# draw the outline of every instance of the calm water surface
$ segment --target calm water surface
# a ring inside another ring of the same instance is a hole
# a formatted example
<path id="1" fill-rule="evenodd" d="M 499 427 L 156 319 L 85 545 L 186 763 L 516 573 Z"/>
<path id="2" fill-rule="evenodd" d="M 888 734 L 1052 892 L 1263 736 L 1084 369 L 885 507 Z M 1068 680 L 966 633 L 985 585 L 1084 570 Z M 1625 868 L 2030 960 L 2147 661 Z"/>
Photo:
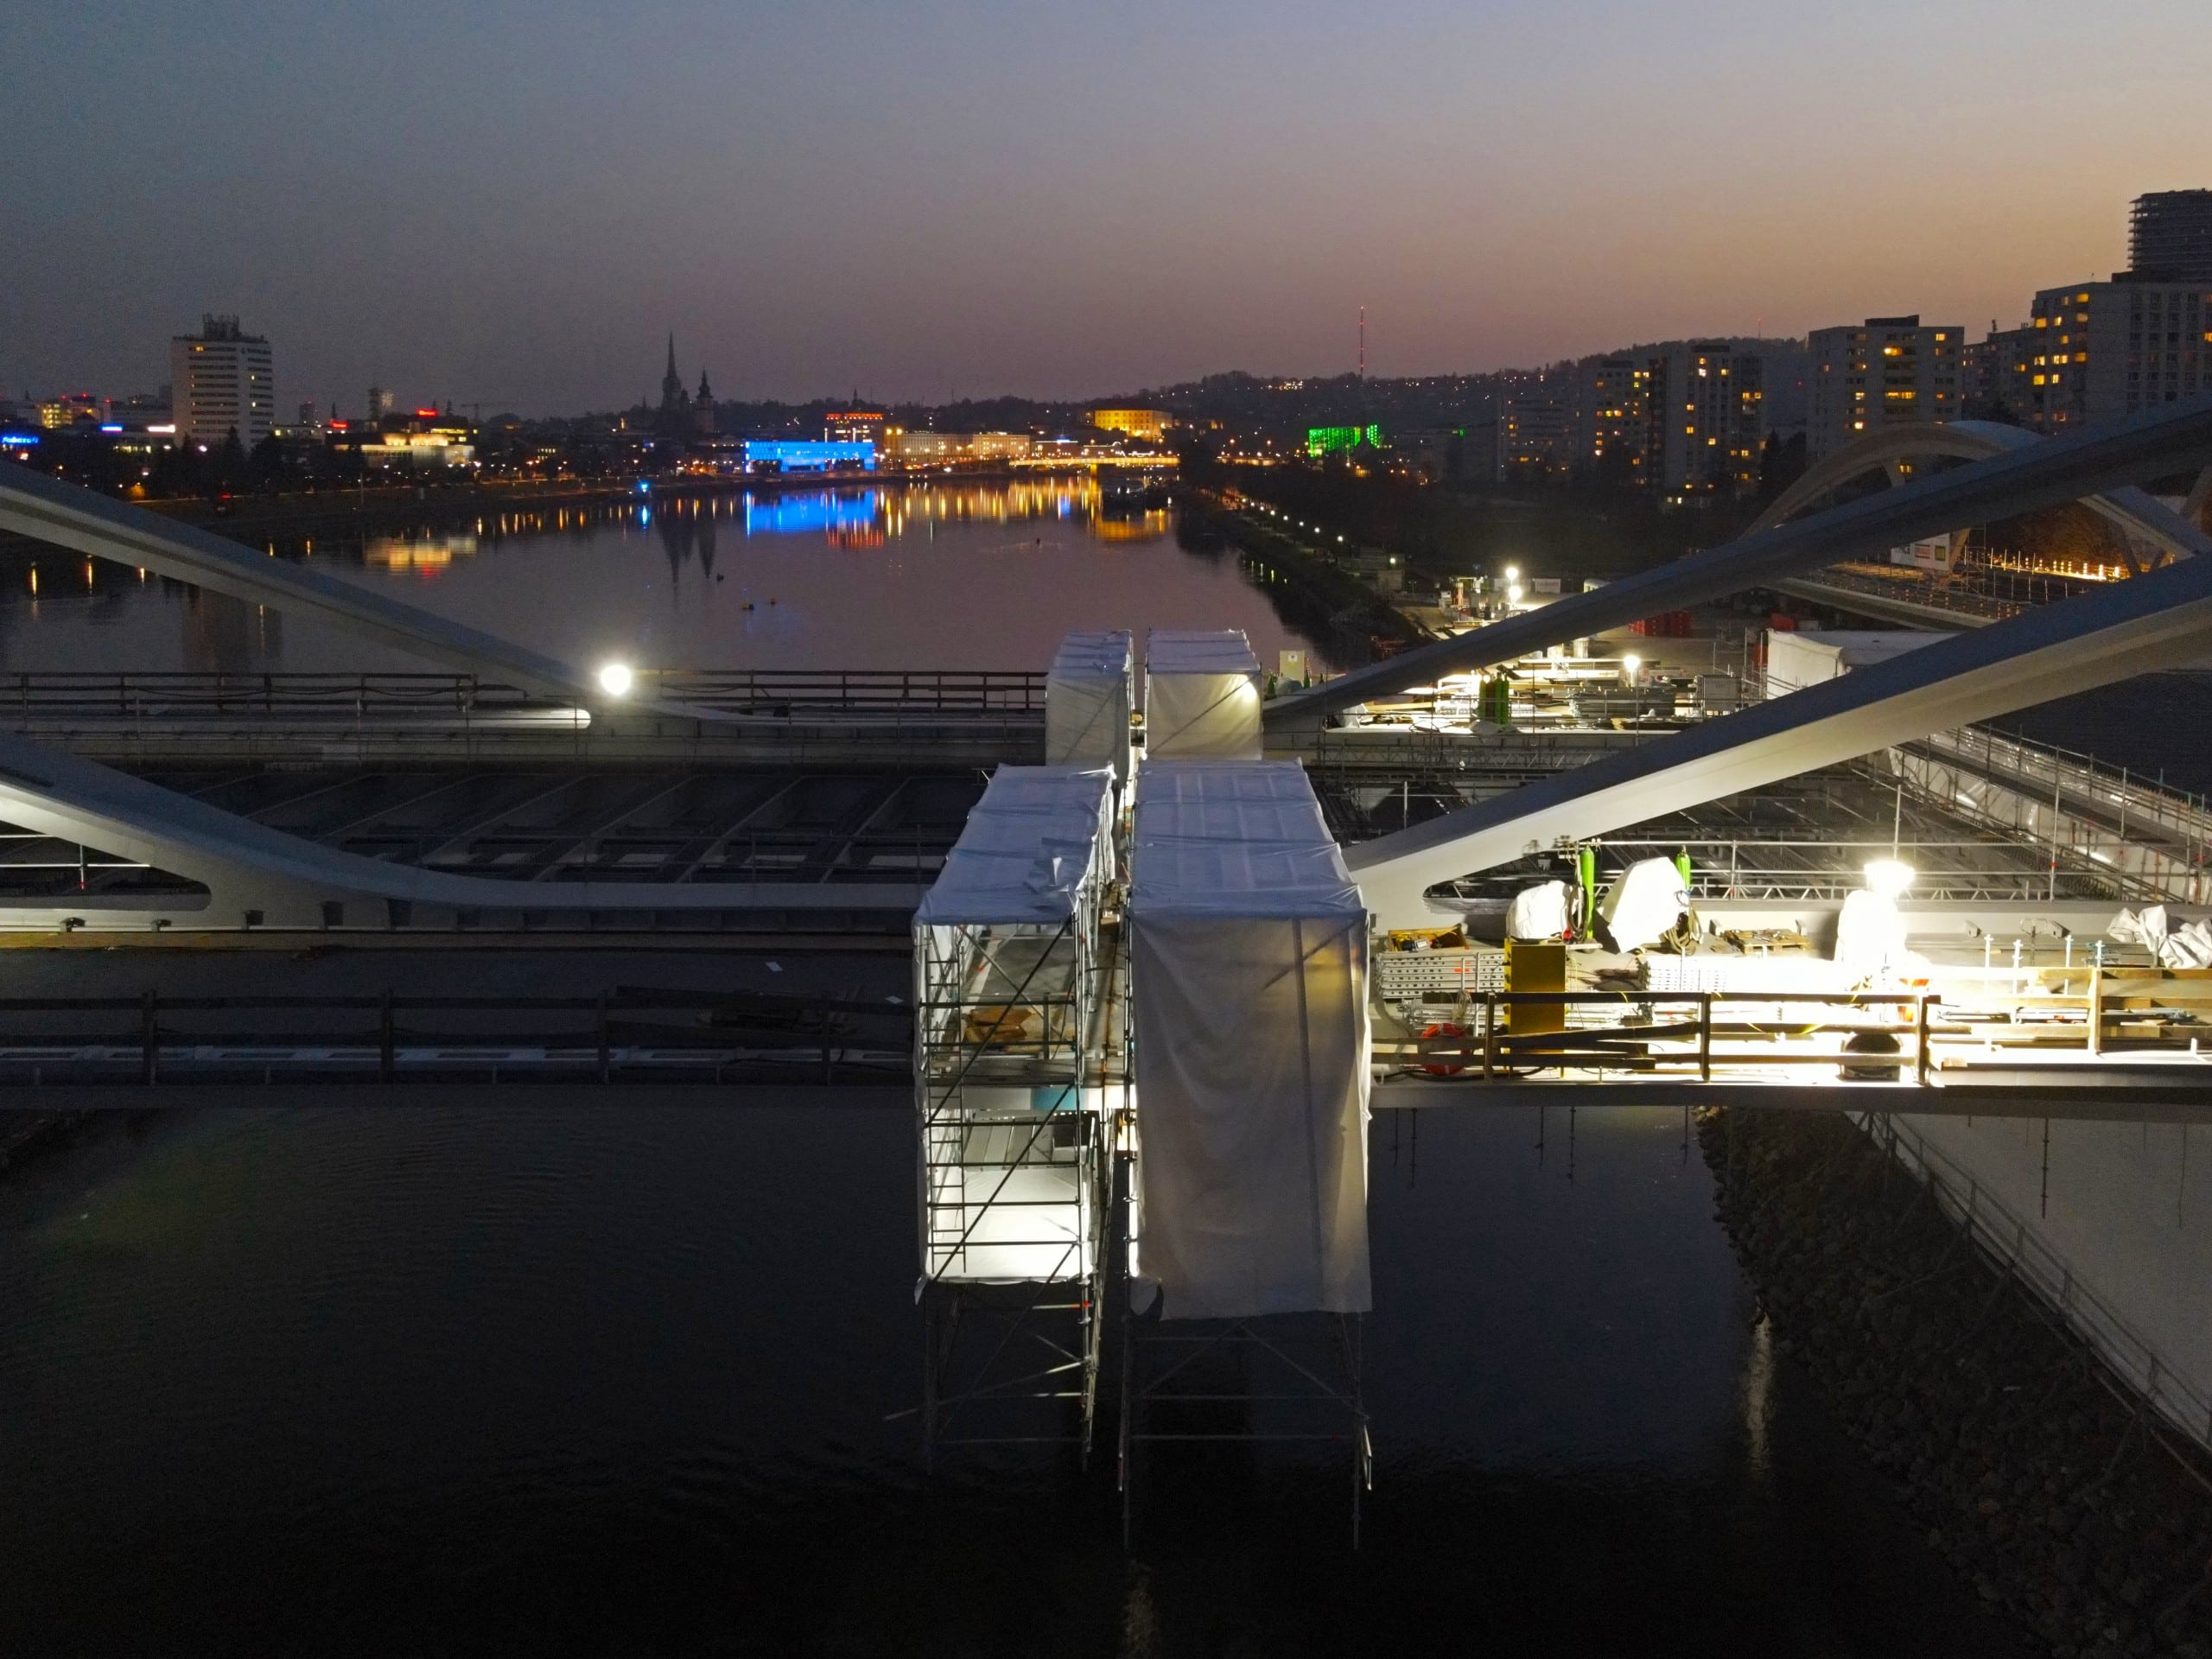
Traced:
<path id="1" fill-rule="evenodd" d="M 485 630 L 586 664 L 615 657 L 649 668 L 1043 669 L 1070 628 L 1243 627 L 1270 669 L 1283 647 L 1306 645 L 1240 573 L 1233 554 L 1187 550 L 1171 512 L 1107 517 L 1088 482 L 1054 480 L 1027 484 L 850 487 L 772 495 L 702 495 L 592 509 L 549 509 L 399 534 L 278 537 L 264 546 Z M 0 671 L 99 668 L 354 670 L 423 668 L 407 655 L 111 565 L 59 553 L 15 556 L 0 576 Z"/>
<path id="2" fill-rule="evenodd" d="M 1123 1552 L 1110 1474 L 1041 1459 L 965 1459 L 925 1477 L 907 1410 L 919 1394 L 910 1120 L 903 1111 L 670 1105 L 635 1111 L 503 1096 L 473 1109 L 285 1109 L 255 1102 L 111 1122 L 0 1182 L 0 1648 L 27 1652 L 1280 1655 L 1499 1653 L 2004 1654 L 2017 1651 L 1955 1583 L 1773 1348 L 1712 1213 L 1711 1182 L 1675 1115 L 1610 1111 L 1378 1119 L 1371 1144 L 1376 1310 L 1367 1323 L 1368 1395 L 1381 1459 L 1363 1549 L 1350 1551 L 1345 1472 L 1266 1454 L 1160 1455 L 1147 1472 L 1136 1547 Z M 1299 642 L 1228 561 L 1184 550 L 1169 520 L 1102 524 L 1077 493 L 1046 490 L 795 497 L 292 550 L 455 616 L 561 652 L 720 666 L 1042 666 L 1068 626 L 1243 626 L 1265 657 Z M 42 556 L 0 604 L 0 652 L 13 667 L 377 667 L 399 661 L 164 585 Z M 900 990 L 905 969 L 888 957 L 861 970 Z"/>

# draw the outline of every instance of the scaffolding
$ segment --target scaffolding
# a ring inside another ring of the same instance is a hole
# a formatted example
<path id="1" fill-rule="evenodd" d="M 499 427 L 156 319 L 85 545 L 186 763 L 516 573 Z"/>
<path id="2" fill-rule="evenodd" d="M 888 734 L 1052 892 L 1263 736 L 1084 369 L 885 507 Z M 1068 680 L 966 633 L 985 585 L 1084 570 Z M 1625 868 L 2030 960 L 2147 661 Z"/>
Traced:
<path id="1" fill-rule="evenodd" d="M 914 935 L 919 1287 L 925 1320 L 924 1437 L 930 1457 L 940 1446 L 1073 1442 L 1087 1454 L 1096 1409 L 1105 1227 L 1104 1079 L 1098 1059 L 1104 1000 L 1101 930 L 1112 877 L 1113 774 L 1108 770 L 1008 766 L 998 770 L 915 919 Z"/>
<path id="2" fill-rule="evenodd" d="M 1366 1215 L 1366 1146 L 1370 1065 L 1368 919 L 1302 769 L 1294 763 L 1152 760 L 1138 772 L 1128 927 L 1135 1120 L 1116 1141 L 1123 1324 L 1118 1459 L 1125 1539 L 1132 1525 L 1141 1449 L 1163 1443 L 1280 1443 L 1349 1448 L 1354 1541 L 1374 1460 L 1360 1378 L 1360 1317 L 1372 1306 Z"/>

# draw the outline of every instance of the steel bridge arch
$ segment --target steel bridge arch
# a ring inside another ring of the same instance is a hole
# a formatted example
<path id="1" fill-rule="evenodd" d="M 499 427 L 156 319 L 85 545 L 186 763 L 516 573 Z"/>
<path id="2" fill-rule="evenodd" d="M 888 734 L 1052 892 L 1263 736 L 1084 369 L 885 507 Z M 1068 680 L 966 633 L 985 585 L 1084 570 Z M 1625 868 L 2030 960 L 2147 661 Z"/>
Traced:
<path id="1" fill-rule="evenodd" d="M 1854 480 L 1879 468 L 1895 483 L 1904 463 L 1929 458 L 1979 461 L 2037 446 L 2044 440 L 2025 429 L 1983 421 L 1905 423 L 1878 429 L 1815 463 L 1769 505 L 1745 531 L 1746 536 L 1780 526 Z M 2082 499 L 2082 504 L 2121 530 L 2123 556 L 2134 575 L 2176 558 L 2212 552 L 2212 539 L 2138 486 L 2126 485 Z M 2144 561 L 2138 550 L 2147 543 L 2152 556 Z"/>

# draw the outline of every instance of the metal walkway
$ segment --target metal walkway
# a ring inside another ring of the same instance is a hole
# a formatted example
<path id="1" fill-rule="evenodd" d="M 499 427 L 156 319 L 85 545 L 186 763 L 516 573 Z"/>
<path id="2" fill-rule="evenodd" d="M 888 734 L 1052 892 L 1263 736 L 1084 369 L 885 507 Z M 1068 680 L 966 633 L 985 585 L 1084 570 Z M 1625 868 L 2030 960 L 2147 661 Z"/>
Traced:
<path id="1" fill-rule="evenodd" d="M 227 780 L 184 779 L 192 793 L 13 736 L 0 734 L 0 822 L 15 827 L 18 867 L 53 868 L 52 847 L 77 849 L 73 887 L 65 868 L 56 891 L 0 898 L 0 929 L 123 931 L 414 929 L 536 931 L 677 929 L 904 927 L 950 833 L 968 783 L 915 786 L 909 779 L 787 777 L 779 784 L 693 770 L 568 775 L 430 773 L 405 777 L 251 772 Z"/>

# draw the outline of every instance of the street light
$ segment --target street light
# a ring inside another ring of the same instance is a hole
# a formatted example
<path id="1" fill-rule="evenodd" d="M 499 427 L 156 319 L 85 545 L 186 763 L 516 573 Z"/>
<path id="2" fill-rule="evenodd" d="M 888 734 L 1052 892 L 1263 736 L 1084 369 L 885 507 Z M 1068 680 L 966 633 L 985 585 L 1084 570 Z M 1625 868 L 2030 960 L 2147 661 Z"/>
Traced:
<path id="1" fill-rule="evenodd" d="M 1635 653 L 1628 653 L 1622 658 L 1622 669 L 1624 683 L 1632 687 L 1637 683 L 1638 673 L 1642 665 L 1642 658 Z"/>
<path id="2" fill-rule="evenodd" d="M 1901 859 L 1891 857 L 1872 860 L 1863 868 L 1868 890 L 1885 899 L 1894 901 L 1910 887 L 1916 874 L 1912 866 Z"/>
<path id="3" fill-rule="evenodd" d="M 618 660 L 604 664 L 598 671 L 598 683 L 602 691 L 611 697 L 620 698 L 628 696 L 634 683 L 633 671 L 628 665 Z"/>

